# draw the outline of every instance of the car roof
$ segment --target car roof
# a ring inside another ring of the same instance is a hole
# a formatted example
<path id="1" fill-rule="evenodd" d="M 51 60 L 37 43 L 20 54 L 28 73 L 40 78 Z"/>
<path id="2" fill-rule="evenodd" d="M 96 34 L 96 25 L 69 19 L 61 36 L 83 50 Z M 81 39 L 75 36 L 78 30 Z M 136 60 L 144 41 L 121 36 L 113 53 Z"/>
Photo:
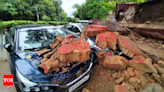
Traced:
<path id="1" fill-rule="evenodd" d="M 77 21 L 80 22 L 92 22 L 92 20 L 79 20 L 81 21 Z"/>
<path id="2" fill-rule="evenodd" d="M 38 27 L 51 26 L 56 27 L 52 25 L 40 24 L 31 24 L 29 25 L 21 25 L 13 26 L 12 28 L 18 29 L 22 29 L 33 28 Z"/>
<path id="3" fill-rule="evenodd" d="M 68 23 L 71 25 L 76 25 L 74 26 L 83 25 L 80 23 Z"/>

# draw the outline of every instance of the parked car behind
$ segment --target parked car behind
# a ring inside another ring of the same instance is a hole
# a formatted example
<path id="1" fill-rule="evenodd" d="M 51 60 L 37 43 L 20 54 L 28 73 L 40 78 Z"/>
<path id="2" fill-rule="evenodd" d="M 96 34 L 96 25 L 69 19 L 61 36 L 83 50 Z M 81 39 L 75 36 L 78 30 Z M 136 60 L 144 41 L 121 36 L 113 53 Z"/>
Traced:
<path id="1" fill-rule="evenodd" d="M 68 23 L 70 24 L 66 24 L 65 26 L 60 28 L 61 30 L 67 34 L 73 34 L 74 37 L 79 38 L 80 38 L 80 36 L 84 26 L 82 24 L 78 23 Z M 99 47 L 95 45 L 95 41 L 96 37 L 95 36 L 93 37 L 85 37 L 85 39 L 84 40 L 88 42 L 89 42 L 90 47 L 92 50 L 96 50 L 97 51 L 101 49 Z"/>
<path id="2" fill-rule="evenodd" d="M 93 21 L 91 20 L 81 20 L 77 22 L 80 23 L 85 26 L 87 24 L 85 23 L 93 24 Z"/>
<path id="3" fill-rule="evenodd" d="M 71 23 L 67 24 L 59 29 L 63 30 L 66 34 L 73 34 L 74 37 L 79 38 L 84 26 L 82 24 L 78 23 Z"/>
<path id="4" fill-rule="evenodd" d="M 90 58 L 87 62 L 86 64 L 82 63 L 72 68 L 70 66 L 68 74 L 66 73 L 53 72 L 53 73 L 47 75 L 42 71 L 43 70 L 38 68 L 39 63 L 40 64 L 39 60 L 40 60 L 44 57 L 39 57 L 37 54 L 38 50 L 45 48 L 51 49 L 48 45 L 53 42 L 56 37 L 60 34 L 65 37 L 66 35 L 62 30 L 50 25 L 20 25 L 22 26 L 17 26 L 10 28 L 9 32 L 6 36 L 6 43 L 4 46 L 9 53 L 8 53 L 10 65 L 11 70 L 14 75 L 14 81 L 16 88 L 22 92 L 28 92 L 32 91 L 39 92 L 37 91 L 46 92 L 54 92 L 52 91 L 59 92 L 67 92 L 67 91 L 71 92 L 77 90 L 84 83 L 89 79 L 92 66 L 95 61 L 96 63 L 97 57 L 94 52 L 91 51 Z M 82 73 L 79 75 L 78 71 Z"/>

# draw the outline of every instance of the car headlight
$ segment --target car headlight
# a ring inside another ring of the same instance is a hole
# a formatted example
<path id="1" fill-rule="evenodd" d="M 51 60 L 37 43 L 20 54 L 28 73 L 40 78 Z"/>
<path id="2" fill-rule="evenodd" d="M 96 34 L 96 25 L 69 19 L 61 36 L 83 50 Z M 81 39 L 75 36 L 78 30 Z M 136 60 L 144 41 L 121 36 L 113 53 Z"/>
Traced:
<path id="1" fill-rule="evenodd" d="M 22 75 L 16 67 L 16 73 L 18 77 L 21 81 L 26 87 L 33 87 L 37 85 L 38 85 L 38 84 L 31 81 Z"/>

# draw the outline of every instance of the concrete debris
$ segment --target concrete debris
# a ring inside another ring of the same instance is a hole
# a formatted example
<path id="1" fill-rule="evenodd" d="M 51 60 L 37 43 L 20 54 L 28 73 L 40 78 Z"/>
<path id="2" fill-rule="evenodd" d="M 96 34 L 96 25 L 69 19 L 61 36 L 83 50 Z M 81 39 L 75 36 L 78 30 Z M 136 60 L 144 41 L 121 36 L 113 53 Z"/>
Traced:
<path id="1" fill-rule="evenodd" d="M 138 91 L 140 92 L 164 92 L 163 88 L 158 84 L 156 83 L 150 83 L 145 89 L 141 90 Z"/>
<path id="2" fill-rule="evenodd" d="M 155 49 L 147 45 L 143 44 L 138 44 L 138 48 L 140 49 L 144 52 L 150 56 L 150 58 L 151 58 L 156 61 L 155 64 L 158 60 L 162 59 L 160 60 L 164 60 L 164 50 L 159 49 Z M 155 59 L 152 57 L 154 56 L 158 57 Z"/>
<path id="3" fill-rule="evenodd" d="M 161 76 L 155 73 L 151 74 L 153 75 L 155 80 L 162 85 L 164 85 L 162 81 L 162 80 Z"/>
<path id="4" fill-rule="evenodd" d="M 94 19 L 94 24 L 96 25 L 100 25 L 107 26 L 107 30 L 110 31 L 115 31 L 121 33 L 121 34 L 125 32 L 127 30 L 118 24 L 119 23 L 109 21 L 107 20 L 101 20 L 97 18 Z"/>
<path id="5" fill-rule="evenodd" d="M 155 80 L 149 77 L 146 77 L 147 80 L 152 83 L 155 83 Z"/>
<path id="6" fill-rule="evenodd" d="M 124 77 L 122 77 L 120 78 L 115 80 L 116 83 L 119 84 L 123 81 Z"/>
<path id="7" fill-rule="evenodd" d="M 124 14 L 124 17 L 122 21 L 119 23 L 132 23 L 133 21 L 133 19 L 135 15 L 136 11 L 135 10 L 135 6 L 131 6 L 131 8 L 130 6 Z"/>
<path id="8" fill-rule="evenodd" d="M 118 44 L 119 48 L 123 53 L 131 58 L 141 57 L 144 58 L 144 56 L 143 52 L 139 49 L 138 48 L 136 44 L 127 37 L 125 36 L 118 36 Z"/>
<path id="9" fill-rule="evenodd" d="M 145 72 L 153 73 L 157 73 L 157 71 L 152 64 L 151 59 L 147 58 L 148 59 L 137 58 L 135 58 L 129 61 L 129 65 L 137 70 Z"/>

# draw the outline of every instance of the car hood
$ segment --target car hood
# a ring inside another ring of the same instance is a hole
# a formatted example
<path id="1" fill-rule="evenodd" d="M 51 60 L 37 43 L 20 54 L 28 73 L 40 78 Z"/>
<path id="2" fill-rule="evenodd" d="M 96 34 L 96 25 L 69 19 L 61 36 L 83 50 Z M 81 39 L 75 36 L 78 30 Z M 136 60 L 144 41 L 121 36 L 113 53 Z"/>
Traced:
<path id="1" fill-rule="evenodd" d="M 30 80 L 34 82 L 38 82 L 41 83 L 39 82 L 49 83 L 56 82 L 62 79 L 66 78 L 70 76 L 72 76 L 72 74 L 78 71 L 82 67 L 86 66 L 86 64 L 82 63 L 77 66 L 73 68 L 70 67 L 69 72 L 63 73 L 56 73 L 55 71 L 54 75 L 47 75 L 43 73 L 38 69 L 38 65 L 40 64 L 39 60 L 40 60 L 44 57 L 39 57 L 37 54 L 37 52 L 16 52 L 16 53 L 18 57 L 15 62 L 16 67 L 19 72 L 23 75 Z M 91 51 L 90 58 L 91 59 L 87 60 L 88 64 L 87 62 L 88 66 L 90 63 L 91 62 L 95 63 L 97 59 L 97 57 L 95 53 L 96 52 Z M 89 66 L 85 67 L 87 69 L 88 67 Z M 53 78 L 53 82 L 52 80 Z"/>
<path id="2" fill-rule="evenodd" d="M 20 73 L 30 80 L 34 82 L 51 82 L 51 78 L 52 76 L 45 75 L 45 74 L 38 70 L 38 65 L 41 63 L 38 61 L 42 59 L 42 57 L 38 57 L 37 54 L 37 52 L 16 52 L 17 57 L 18 57 L 15 62 L 16 67 Z"/>

